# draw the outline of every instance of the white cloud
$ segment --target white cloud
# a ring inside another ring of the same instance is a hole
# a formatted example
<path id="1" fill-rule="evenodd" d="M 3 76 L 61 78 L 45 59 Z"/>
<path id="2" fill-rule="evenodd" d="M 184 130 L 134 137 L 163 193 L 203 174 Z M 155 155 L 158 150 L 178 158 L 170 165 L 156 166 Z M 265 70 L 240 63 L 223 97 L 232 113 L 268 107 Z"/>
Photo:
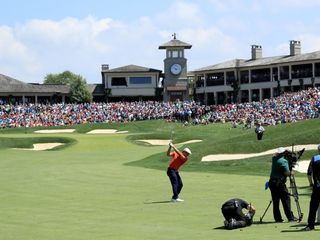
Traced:
<path id="1" fill-rule="evenodd" d="M 289 8 L 296 7 L 308 8 L 313 7 L 320 6 L 320 1 L 318 0 L 284 0 L 279 1 L 277 0 L 272 0 L 269 2 L 272 2 L 277 5 L 280 6 L 285 6 Z"/>
<path id="2" fill-rule="evenodd" d="M 15 75 L 24 81 L 33 82 L 42 82 L 44 76 L 49 73 L 63 71 L 68 69 L 85 76 L 87 72 L 98 71 L 95 75 L 99 75 L 98 69 L 101 63 L 103 55 L 107 55 L 112 50 L 113 46 L 108 44 L 108 32 L 111 29 L 121 29 L 123 26 L 118 22 L 107 19 L 97 19 L 91 16 L 89 16 L 84 19 L 79 19 L 68 17 L 59 21 L 34 19 L 22 24 L 13 27 L 3 26 L 0 31 L 0 48 L 2 55 L 0 61 L 0 65 L 5 67 L 0 68 L 1 72 L 5 74 Z M 100 79 L 93 79 L 93 81 L 100 82 Z"/>
<path id="3" fill-rule="evenodd" d="M 244 4 L 237 0 L 222 0 L 224 1 L 218 0 L 209 0 L 210 3 L 219 11 L 223 11 L 223 12 L 227 11 L 231 11 L 235 9 L 236 9 L 240 10 Z"/>
<path id="4" fill-rule="evenodd" d="M 298 39 L 301 41 L 301 45 L 302 53 L 306 53 L 315 51 L 319 51 L 320 49 L 320 35 L 308 34 L 301 34 L 303 35 L 298 35 L 297 38 Z"/>
<path id="5" fill-rule="evenodd" d="M 312 24 L 301 19 L 293 21 L 262 17 L 269 16 L 268 8 L 263 8 L 271 3 L 265 1 L 209 0 L 204 4 L 200 1 L 188 1 L 176 0 L 162 12 L 137 17 L 129 22 L 106 18 L 97 18 L 90 15 L 82 19 L 73 17 L 68 17 L 58 20 L 33 19 L 15 26 L 0 26 L 0 73 L 15 77 L 24 81 L 35 82 L 41 82 L 46 74 L 69 70 L 81 75 L 86 78 L 88 82 L 101 83 L 100 64 L 109 64 L 111 68 L 132 64 L 155 68 L 163 70 L 164 51 L 158 50 L 158 46 L 172 39 L 172 34 L 176 31 L 178 39 L 193 44 L 192 50 L 186 50 L 186 55 L 188 59 L 188 69 L 191 70 L 235 58 L 250 58 L 250 44 L 261 44 L 264 49 L 264 56 L 271 56 L 289 54 L 289 39 L 302 40 L 302 52 L 316 51 L 320 43 L 320 37 L 317 28 L 320 22 L 319 18 L 314 20 Z M 276 4 L 274 0 L 270 0 L 277 7 L 282 1 Z M 294 1 L 295 4 L 302 4 L 302 1 Z M 311 1 L 314 5 L 317 1 Z"/>
<path id="6" fill-rule="evenodd" d="M 47 20 L 40 20 L 38 19 L 32 20 L 23 25 L 20 25 L 15 29 L 17 37 L 25 40 L 26 41 L 30 40 L 30 43 L 36 43 L 41 45 L 58 47 L 63 46 L 77 47 L 83 45 L 90 45 L 96 47 L 101 51 L 103 49 L 102 45 L 97 39 L 99 35 L 103 33 L 112 27 L 112 19 L 102 19 L 98 20 L 91 16 L 89 16 L 82 20 L 74 18 L 68 17 L 59 21 Z"/>
<path id="7" fill-rule="evenodd" d="M 289 55 L 290 54 L 290 50 L 289 41 L 285 42 L 282 42 L 276 45 L 275 49 L 273 51 L 273 56 Z"/>
<path id="8" fill-rule="evenodd" d="M 278 10 L 285 13 L 287 9 L 291 9 L 294 8 L 298 9 L 305 8 L 310 8 L 320 6 L 320 1 L 318 0 L 261 0 L 207 0 L 220 12 L 232 12 L 236 11 L 243 14 L 248 13 L 254 14 L 256 12 L 263 12 L 270 11 L 270 9 L 274 10 Z"/>
<path id="9" fill-rule="evenodd" d="M 7 26 L 0 26 L 0 72 L 6 75 L 6 72 L 13 73 L 19 71 L 23 71 L 28 74 L 32 74 L 36 73 L 39 69 L 41 64 L 36 61 L 34 56 L 32 52 L 20 41 L 16 38 L 13 31 L 14 30 Z"/>
<path id="10" fill-rule="evenodd" d="M 173 3 L 168 9 L 161 13 L 157 14 L 154 18 L 154 23 L 159 26 L 164 26 L 170 30 L 173 31 L 177 31 L 177 29 L 181 28 L 198 26 L 204 24 L 204 19 L 201 11 L 198 5 L 192 3 L 188 3 L 184 1 L 174 1 Z"/>

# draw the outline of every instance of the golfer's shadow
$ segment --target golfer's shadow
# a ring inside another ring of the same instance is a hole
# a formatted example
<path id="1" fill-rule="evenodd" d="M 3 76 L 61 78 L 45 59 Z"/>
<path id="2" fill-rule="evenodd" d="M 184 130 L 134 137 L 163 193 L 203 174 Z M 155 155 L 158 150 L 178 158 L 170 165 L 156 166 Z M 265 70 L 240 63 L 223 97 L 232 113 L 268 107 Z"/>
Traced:
<path id="1" fill-rule="evenodd" d="M 293 232 L 291 233 L 296 232 L 300 232 L 304 233 L 307 232 L 301 229 L 296 229 L 294 230 L 283 230 L 280 232 L 284 233 L 288 233 Z M 310 232 L 316 231 L 320 231 L 320 229 L 315 229 Z"/>
<path id="2" fill-rule="evenodd" d="M 172 203 L 172 201 L 168 200 L 166 201 L 156 201 L 144 202 L 144 204 L 165 204 Z"/>
<path id="3" fill-rule="evenodd" d="M 300 227 L 302 228 L 298 229 L 284 230 L 280 231 L 286 233 L 291 232 L 307 232 L 303 230 L 303 227 L 306 227 L 306 224 L 298 223 L 298 224 L 290 226 L 290 227 L 294 227 L 296 228 Z M 320 229 L 315 229 L 312 231 L 320 231 Z"/>

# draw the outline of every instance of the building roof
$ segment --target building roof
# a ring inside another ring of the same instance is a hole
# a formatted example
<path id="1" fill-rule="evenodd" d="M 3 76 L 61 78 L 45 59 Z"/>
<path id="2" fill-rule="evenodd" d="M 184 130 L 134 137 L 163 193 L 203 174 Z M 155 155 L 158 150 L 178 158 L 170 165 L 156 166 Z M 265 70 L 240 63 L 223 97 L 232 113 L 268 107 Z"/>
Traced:
<path id="1" fill-rule="evenodd" d="M 254 59 L 243 60 L 245 59 L 236 59 L 224 62 L 194 70 L 194 72 L 208 71 L 221 70 L 231 68 L 240 68 L 266 66 L 274 65 L 279 64 L 293 63 L 298 62 L 312 60 L 320 60 L 320 51 L 316 51 L 314 52 L 308 53 L 291 56 L 291 55 L 278 56 L 270 57 L 266 57 L 253 60 Z"/>
<path id="2" fill-rule="evenodd" d="M 123 72 L 128 73 L 145 72 L 162 72 L 162 70 L 160 70 L 149 68 L 144 67 L 135 65 L 130 64 L 132 65 L 129 65 L 117 68 L 105 70 L 103 70 L 103 72 L 110 73 L 118 73 Z"/>
<path id="3" fill-rule="evenodd" d="M 0 74 L 0 93 L 61 93 L 68 94 L 70 90 L 69 86 L 65 85 L 47 84 L 32 84 L 23 82 L 7 76 L 2 74 Z"/>
<path id="4" fill-rule="evenodd" d="M 87 84 L 87 87 L 88 91 L 94 95 L 104 95 L 105 93 L 105 91 L 104 84 Z"/>
<path id="5" fill-rule="evenodd" d="M 240 64 L 244 62 L 246 60 L 240 59 L 235 59 L 228 61 L 209 66 L 194 70 L 195 71 L 202 71 L 217 70 L 221 69 L 236 68 L 240 66 Z"/>
<path id="6" fill-rule="evenodd" d="M 69 94 L 70 92 L 70 87 L 69 85 L 57 84 L 41 84 L 37 85 L 34 86 L 37 86 L 36 92 L 47 93 L 58 93 Z M 30 84 L 28 85 L 32 85 L 34 84 Z"/>
<path id="7" fill-rule="evenodd" d="M 193 46 L 189 44 L 176 39 L 174 39 L 170 41 L 159 46 L 159 49 L 163 49 L 172 48 L 178 47 L 182 48 L 181 47 L 185 49 L 189 49 Z"/>
<path id="8" fill-rule="evenodd" d="M 6 85 L 19 84 L 17 85 L 22 84 L 27 84 L 23 82 L 10 77 L 2 74 L 0 74 L 0 84 L 1 84 L 0 86 Z"/>

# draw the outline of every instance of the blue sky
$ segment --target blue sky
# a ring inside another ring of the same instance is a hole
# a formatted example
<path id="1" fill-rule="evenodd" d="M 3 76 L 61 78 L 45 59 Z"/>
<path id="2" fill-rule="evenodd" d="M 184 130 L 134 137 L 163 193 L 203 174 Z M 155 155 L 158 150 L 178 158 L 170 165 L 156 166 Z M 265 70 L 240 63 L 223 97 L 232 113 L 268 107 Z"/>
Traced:
<path id="1" fill-rule="evenodd" d="M 0 73 L 27 82 L 42 82 L 47 73 L 58 73 L 68 70 L 81 75 L 90 83 L 101 83 L 100 64 L 109 64 L 111 68 L 134 64 L 152 68 L 163 69 L 163 61 L 165 54 L 163 50 L 158 50 L 158 46 L 170 40 L 172 33 L 176 31 L 178 39 L 193 44 L 193 48 L 185 52 L 188 59 L 188 71 L 236 58 L 250 59 L 250 50 L 252 43 L 262 45 L 264 57 L 279 55 L 285 55 L 289 53 L 289 40 L 300 40 L 302 44 L 302 52 L 320 51 L 320 0 L 175 0 L 148 1 L 144 0 L 119 0 L 115 1 L 103 0 L 78 1 L 72 0 L 32 0 L 26 1 L 11 0 L 1 2 L 0 27 Z"/>

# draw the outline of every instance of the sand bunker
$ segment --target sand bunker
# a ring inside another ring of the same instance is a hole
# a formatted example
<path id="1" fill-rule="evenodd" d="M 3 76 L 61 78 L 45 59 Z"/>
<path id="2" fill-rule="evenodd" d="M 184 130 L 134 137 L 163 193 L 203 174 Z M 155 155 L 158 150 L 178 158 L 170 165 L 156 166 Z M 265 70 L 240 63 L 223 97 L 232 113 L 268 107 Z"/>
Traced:
<path id="1" fill-rule="evenodd" d="M 88 134 L 120 134 L 129 132 L 127 131 L 118 131 L 115 129 L 97 129 L 93 130 L 89 132 L 86 133 Z"/>
<path id="2" fill-rule="evenodd" d="M 237 160 L 242 159 L 255 157 L 260 156 L 267 155 L 275 153 L 277 149 L 274 149 L 259 153 L 241 154 L 222 154 L 208 155 L 203 157 L 201 161 L 214 161 L 233 160 Z M 316 150 L 318 145 L 314 144 L 310 144 L 308 145 L 298 145 L 294 146 L 294 149 L 295 151 L 300 150 L 304 148 L 307 150 Z M 291 151 L 292 147 L 290 146 L 286 147 L 285 148 Z"/>
<path id="3" fill-rule="evenodd" d="M 299 172 L 302 173 L 307 173 L 308 165 L 309 167 L 310 160 L 301 160 L 303 161 L 298 161 L 298 162 L 294 168 L 293 168 L 294 170 Z"/>
<path id="4" fill-rule="evenodd" d="M 170 140 L 166 140 L 154 139 L 151 139 L 147 140 L 137 140 L 139 141 L 147 143 L 151 145 L 155 145 L 162 146 L 168 145 L 170 142 Z M 175 144 L 177 145 L 181 145 L 193 143 L 202 142 L 202 140 L 191 140 L 189 141 L 184 142 L 180 143 Z"/>
<path id="5" fill-rule="evenodd" d="M 33 144 L 33 148 L 32 149 L 30 148 L 16 148 L 14 149 L 23 150 L 27 150 L 40 151 L 52 149 L 58 146 L 65 145 L 62 143 L 41 143 L 37 144 Z"/>
<path id="6" fill-rule="evenodd" d="M 75 129 L 53 129 L 51 130 L 38 130 L 34 132 L 36 133 L 71 133 L 75 131 Z"/>

